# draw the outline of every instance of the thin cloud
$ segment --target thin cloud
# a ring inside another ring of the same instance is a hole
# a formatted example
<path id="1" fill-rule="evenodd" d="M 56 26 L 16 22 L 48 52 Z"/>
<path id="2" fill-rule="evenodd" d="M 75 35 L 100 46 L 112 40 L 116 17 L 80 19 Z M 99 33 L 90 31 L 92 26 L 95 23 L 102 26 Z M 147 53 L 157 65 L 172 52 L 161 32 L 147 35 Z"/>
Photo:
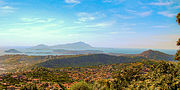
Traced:
<path id="1" fill-rule="evenodd" d="M 73 23 L 82 23 L 90 21 L 94 21 L 94 20 L 106 17 L 106 15 L 102 13 L 98 12 L 93 13 L 81 12 L 76 14 L 78 19 Z"/>
<path id="2" fill-rule="evenodd" d="M 127 16 L 119 14 L 116 14 L 114 15 L 121 19 L 131 19 L 135 17 L 129 16 Z"/>
<path id="3" fill-rule="evenodd" d="M 148 16 L 152 14 L 153 11 L 152 10 L 148 11 L 139 13 L 136 14 L 142 16 L 145 17 L 143 16 Z"/>
<path id="4" fill-rule="evenodd" d="M 148 5 L 150 5 L 163 6 L 167 6 L 173 4 L 173 2 L 153 2 Z"/>
<path id="5" fill-rule="evenodd" d="M 14 8 L 10 6 L 3 6 L 1 7 L 0 8 L 0 12 L 3 14 L 7 14 L 15 12 L 16 8 Z"/>
<path id="6" fill-rule="evenodd" d="M 0 0 L 0 4 L 5 2 L 1 1 Z"/>
<path id="7" fill-rule="evenodd" d="M 126 0 L 103 0 L 104 3 L 121 3 L 125 1 Z"/>
<path id="8" fill-rule="evenodd" d="M 176 6 L 173 8 L 178 9 L 180 8 L 180 6 Z"/>
<path id="9" fill-rule="evenodd" d="M 77 0 L 65 0 L 66 3 L 75 4 L 79 4 L 81 2 Z"/>
<path id="10" fill-rule="evenodd" d="M 104 22 L 98 23 L 91 25 L 87 25 L 84 27 L 89 28 L 103 28 L 111 26 L 117 22 L 113 21 L 110 21 L 112 22 Z"/>
<path id="11" fill-rule="evenodd" d="M 168 28 L 170 26 L 162 25 L 156 25 L 158 26 L 153 26 L 151 27 L 158 28 Z"/>
<path id="12" fill-rule="evenodd" d="M 40 18 L 21 18 L 22 21 L 26 23 L 32 24 L 37 23 L 46 23 L 51 22 L 55 20 L 55 18 L 42 19 Z"/>
<path id="13" fill-rule="evenodd" d="M 152 10 L 143 12 L 139 12 L 132 10 L 127 10 L 127 12 L 140 16 L 145 17 L 151 15 L 153 11 Z"/>
<path id="14" fill-rule="evenodd" d="M 131 34 L 137 33 L 138 32 L 130 31 L 122 31 L 120 32 L 110 32 L 110 34 L 122 34 L 126 33 Z"/>
<path id="15" fill-rule="evenodd" d="M 3 5 L 8 4 L 6 2 L 2 1 L 0 1 L 0 5 Z"/>
<path id="16" fill-rule="evenodd" d="M 161 11 L 163 12 L 158 12 L 158 14 L 168 17 L 175 17 L 177 15 L 174 13 L 170 13 L 166 11 Z"/>
<path id="17" fill-rule="evenodd" d="M 5 10 L 6 8 L 6 10 L 9 9 L 14 9 L 14 8 L 9 6 L 5 6 L 0 8 Z"/>
<path id="18" fill-rule="evenodd" d="M 79 17 L 79 18 L 77 22 L 78 23 L 82 23 L 83 22 L 95 20 L 95 17 L 92 15 L 88 13 L 84 12 L 81 12 L 76 15 Z"/>

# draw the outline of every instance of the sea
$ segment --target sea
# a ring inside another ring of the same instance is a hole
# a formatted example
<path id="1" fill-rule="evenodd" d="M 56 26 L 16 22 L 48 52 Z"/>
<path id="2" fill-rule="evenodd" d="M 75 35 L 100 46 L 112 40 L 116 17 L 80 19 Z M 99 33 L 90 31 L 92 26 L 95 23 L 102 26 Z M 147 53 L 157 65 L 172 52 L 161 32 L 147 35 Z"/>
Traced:
<path id="1" fill-rule="evenodd" d="M 93 50 L 99 50 L 104 52 L 105 53 L 110 53 L 125 54 L 139 54 L 145 51 L 149 50 L 150 49 L 136 48 L 97 48 Z M 43 49 L 38 50 L 22 49 L 16 49 L 20 51 L 24 52 L 26 53 L 4 53 L 0 55 L 9 54 L 22 54 L 32 56 L 39 56 L 54 55 L 74 55 L 72 54 L 61 54 L 53 53 L 53 50 L 49 49 L 47 49 L 41 50 Z M 166 53 L 166 54 L 175 55 L 177 50 L 175 49 L 151 49 L 154 50 Z"/>
<path id="2" fill-rule="evenodd" d="M 150 50 L 150 49 L 138 48 L 101 48 L 103 49 L 98 49 L 104 51 L 106 53 L 115 53 L 128 54 L 139 54 L 145 51 Z M 174 55 L 176 54 L 177 50 L 175 49 L 151 49 L 151 50 L 159 51 L 167 54 Z"/>

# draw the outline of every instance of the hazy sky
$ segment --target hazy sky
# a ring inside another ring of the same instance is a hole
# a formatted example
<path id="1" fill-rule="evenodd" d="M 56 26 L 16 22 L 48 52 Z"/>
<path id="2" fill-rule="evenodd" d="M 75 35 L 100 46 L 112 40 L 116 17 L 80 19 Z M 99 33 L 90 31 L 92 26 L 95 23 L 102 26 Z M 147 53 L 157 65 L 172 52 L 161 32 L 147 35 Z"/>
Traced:
<path id="1" fill-rule="evenodd" d="M 0 46 L 27 46 L 41 44 L 53 45 L 56 44 L 61 44 L 73 42 L 82 41 L 97 47 L 104 47 L 127 48 L 158 48 L 169 49 L 176 48 L 176 41 L 179 36 L 180 38 L 180 26 L 177 25 L 175 16 L 180 10 L 180 0 L 0 0 Z"/>

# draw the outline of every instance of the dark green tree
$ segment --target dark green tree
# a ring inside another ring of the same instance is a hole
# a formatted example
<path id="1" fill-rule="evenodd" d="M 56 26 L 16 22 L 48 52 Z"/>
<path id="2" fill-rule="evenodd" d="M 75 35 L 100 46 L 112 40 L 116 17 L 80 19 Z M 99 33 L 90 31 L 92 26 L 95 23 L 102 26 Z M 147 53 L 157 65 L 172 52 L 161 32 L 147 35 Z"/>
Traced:
<path id="1" fill-rule="evenodd" d="M 89 84 L 85 82 L 82 81 L 82 82 L 77 83 L 73 85 L 72 86 L 70 89 L 71 90 L 92 90 L 92 88 L 91 84 Z"/>
<path id="2" fill-rule="evenodd" d="M 59 81 L 58 84 L 62 89 L 63 90 L 67 90 L 66 87 L 64 87 Z"/>
<path id="3" fill-rule="evenodd" d="M 28 84 L 20 88 L 20 90 L 38 90 L 37 86 L 34 84 Z"/>
<path id="4" fill-rule="evenodd" d="M 175 59 L 180 61 L 180 49 L 179 49 L 176 54 L 176 55 Z M 179 25 L 180 25 L 180 13 L 178 13 L 176 17 L 178 19 L 176 20 Z M 180 37 L 177 42 L 177 46 L 180 46 Z"/>
<path id="5" fill-rule="evenodd" d="M 180 25 L 180 12 L 179 12 L 176 17 L 178 19 L 176 20 L 179 25 Z"/>

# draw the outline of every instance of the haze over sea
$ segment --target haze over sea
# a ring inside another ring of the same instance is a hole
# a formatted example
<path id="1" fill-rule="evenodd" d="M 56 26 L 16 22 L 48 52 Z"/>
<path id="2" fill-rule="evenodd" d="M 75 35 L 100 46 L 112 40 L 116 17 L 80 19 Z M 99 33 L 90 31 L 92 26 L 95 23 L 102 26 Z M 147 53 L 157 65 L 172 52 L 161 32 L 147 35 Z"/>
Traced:
<path id="1" fill-rule="evenodd" d="M 143 52 L 144 51 L 148 50 L 150 49 L 140 48 L 142 49 L 138 48 L 111 48 L 107 49 L 100 49 L 103 51 L 107 53 L 116 53 L 129 54 L 138 54 Z M 161 51 L 162 52 L 173 55 L 177 53 L 175 52 L 178 50 L 172 49 L 151 49 L 154 50 Z"/>
<path id="2" fill-rule="evenodd" d="M 139 54 L 143 52 L 144 51 L 148 50 L 150 49 L 140 48 L 142 49 L 136 48 L 96 48 L 96 50 L 99 50 L 104 52 L 105 53 L 110 53 L 125 54 Z M 24 51 L 28 52 L 26 51 L 31 52 L 37 52 L 35 53 L 3 53 L 3 55 L 6 54 L 20 54 L 31 55 L 35 56 L 33 55 L 38 56 L 53 55 L 74 55 L 72 54 L 61 54 L 53 53 L 53 50 L 48 49 L 40 50 L 36 49 L 38 50 L 30 50 L 16 49 L 19 50 Z M 151 50 L 155 50 L 166 53 L 166 54 L 175 55 L 177 50 L 173 49 L 153 49 Z"/>

